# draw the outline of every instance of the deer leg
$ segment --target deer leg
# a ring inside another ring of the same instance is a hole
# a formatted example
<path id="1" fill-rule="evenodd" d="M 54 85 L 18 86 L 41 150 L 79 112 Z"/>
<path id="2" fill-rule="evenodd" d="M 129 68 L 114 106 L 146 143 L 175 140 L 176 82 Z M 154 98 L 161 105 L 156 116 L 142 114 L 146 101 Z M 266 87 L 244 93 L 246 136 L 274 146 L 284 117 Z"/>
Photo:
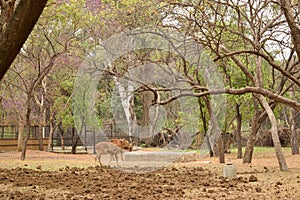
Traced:
<path id="1" fill-rule="evenodd" d="M 97 164 L 96 161 L 97 162 L 99 155 L 99 153 L 97 153 L 96 157 L 95 155 L 95 166 Z"/>
<path id="2" fill-rule="evenodd" d="M 101 154 L 99 152 L 99 155 L 98 153 L 95 159 L 95 160 L 98 159 L 100 167 L 101 166 L 102 167 L 103 166 L 101 162 Z"/>
<path id="3" fill-rule="evenodd" d="M 110 162 L 112 162 L 114 160 L 113 155 L 114 154 L 110 154 Z"/>
<path id="4" fill-rule="evenodd" d="M 118 159 L 117 154 L 115 154 L 116 161 L 117 163 L 117 167 L 118 165 Z"/>
<path id="5" fill-rule="evenodd" d="M 123 150 L 120 151 L 122 161 L 124 161 L 123 152 Z"/>

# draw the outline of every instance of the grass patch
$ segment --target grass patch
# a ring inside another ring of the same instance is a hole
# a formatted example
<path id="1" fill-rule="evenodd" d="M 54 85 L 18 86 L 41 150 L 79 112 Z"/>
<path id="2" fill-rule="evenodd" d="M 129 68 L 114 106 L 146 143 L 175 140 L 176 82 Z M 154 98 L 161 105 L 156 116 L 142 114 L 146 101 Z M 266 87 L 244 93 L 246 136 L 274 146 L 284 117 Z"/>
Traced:
<path id="1" fill-rule="evenodd" d="M 274 147 L 265 147 L 258 146 L 254 147 L 254 153 L 274 152 L 274 150 L 275 152 Z M 290 151 L 290 147 L 284 147 L 281 149 L 285 152 L 286 151 Z M 237 153 L 238 149 L 237 151 L 237 148 L 232 148 L 231 151 L 233 153 Z M 245 151 L 245 147 L 242 148 L 243 154 Z"/>

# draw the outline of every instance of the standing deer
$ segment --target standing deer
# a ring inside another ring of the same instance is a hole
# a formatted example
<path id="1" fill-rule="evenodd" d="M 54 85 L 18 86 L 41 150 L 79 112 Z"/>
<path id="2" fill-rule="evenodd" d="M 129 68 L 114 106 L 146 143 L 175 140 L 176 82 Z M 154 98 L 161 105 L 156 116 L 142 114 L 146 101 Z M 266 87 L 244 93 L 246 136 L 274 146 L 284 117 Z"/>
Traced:
<path id="1" fill-rule="evenodd" d="M 113 143 L 120 148 L 124 150 L 127 150 L 131 152 L 133 148 L 132 145 L 133 144 L 131 144 L 125 139 L 111 139 L 112 144 Z"/>
<path id="2" fill-rule="evenodd" d="M 125 139 L 118 139 L 114 138 L 116 139 L 111 139 L 111 142 L 121 149 L 124 150 L 129 151 L 131 152 L 133 148 L 132 145 L 133 144 L 131 144 Z M 121 151 L 121 158 L 123 162 L 124 160 L 123 151 Z"/>
<path id="3" fill-rule="evenodd" d="M 118 159 L 117 154 L 119 154 L 120 153 L 122 157 L 122 149 L 117 146 L 114 144 L 110 142 L 100 142 L 96 144 L 96 148 L 97 154 L 95 158 L 95 163 L 97 160 L 98 159 L 100 166 L 103 166 L 100 159 L 101 159 L 101 155 L 106 154 L 110 154 L 111 156 L 111 161 L 114 155 L 118 166 Z"/>

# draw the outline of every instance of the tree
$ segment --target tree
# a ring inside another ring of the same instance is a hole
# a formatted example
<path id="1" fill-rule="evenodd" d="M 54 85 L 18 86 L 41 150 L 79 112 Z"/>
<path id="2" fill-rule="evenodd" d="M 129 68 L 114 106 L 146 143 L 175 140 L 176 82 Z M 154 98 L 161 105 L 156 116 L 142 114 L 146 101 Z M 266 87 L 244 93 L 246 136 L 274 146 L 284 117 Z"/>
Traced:
<path id="1" fill-rule="evenodd" d="M 0 81 L 2 79 L 19 52 L 32 30 L 43 10 L 48 0 L 38 0 L 40 1 L 32 0 L 22 0 L 18 1 L 14 0 L 9 1 L 5 0 L 0 0 L 0 9 L 1 13 L 0 18 L 0 74 Z"/>
<path id="2" fill-rule="evenodd" d="M 85 13 L 85 11 L 73 13 L 76 9 L 82 8 L 82 1 L 70 3 L 55 3 L 45 8 L 47 12 L 43 13 L 38 24 L 33 30 L 31 35 L 26 42 L 21 50 L 13 67 L 10 71 L 10 75 L 16 78 L 3 80 L 10 83 L 15 89 L 23 91 L 23 99 L 27 100 L 23 105 L 25 109 L 23 116 L 27 130 L 24 142 L 21 159 L 25 159 L 26 149 L 26 142 L 29 135 L 29 127 L 33 118 L 33 110 L 35 115 L 39 115 L 41 120 L 37 122 L 39 125 L 47 123 L 53 124 L 56 112 L 55 104 L 61 95 L 56 95 L 56 86 L 60 89 L 63 82 L 69 76 L 71 81 L 74 72 L 77 68 L 83 53 L 81 50 L 81 42 L 85 36 L 81 31 L 86 22 L 79 24 L 81 18 Z M 62 14 L 53 15 L 59 10 Z M 67 23 L 74 25 L 66 28 Z"/>
<path id="3" fill-rule="evenodd" d="M 288 88 L 294 85 L 300 86 L 299 78 L 299 71 L 296 63 L 291 63 L 291 58 L 295 52 L 290 48 L 287 24 L 276 2 L 271 3 L 264 1 L 200 1 L 191 3 L 173 2 L 166 6 L 166 18 L 172 18 L 173 20 L 165 25 L 186 33 L 205 46 L 209 48 L 216 61 L 222 64 L 232 61 L 234 66 L 240 70 L 246 76 L 247 82 L 246 86 L 238 88 L 234 88 L 228 87 L 223 90 L 216 91 L 210 90 L 200 91 L 194 96 L 213 95 L 224 93 L 238 95 L 252 92 L 254 100 L 258 102 L 256 116 L 253 120 L 252 135 L 248 142 L 245 154 L 244 161 L 251 161 L 256 132 L 258 131 L 261 122 L 268 116 L 272 124 L 271 128 L 276 154 L 281 170 L 288 170 L 280 146 L 277 130 L 277 123 L 273 111 L 277 103 L 282 103 L 292 107 L 300 112 L 299 102 L 295 99 L 286 96 Z M 288 39 L 278 39 L 279 33 L 282 38 Z"/>

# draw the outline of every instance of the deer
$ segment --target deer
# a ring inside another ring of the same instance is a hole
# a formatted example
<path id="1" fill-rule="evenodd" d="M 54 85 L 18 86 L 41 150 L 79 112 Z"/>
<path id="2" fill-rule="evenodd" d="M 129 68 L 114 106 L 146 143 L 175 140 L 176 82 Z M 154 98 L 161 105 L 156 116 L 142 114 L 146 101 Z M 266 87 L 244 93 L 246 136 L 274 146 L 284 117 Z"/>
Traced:
<path id="1" fill-rule="evenodd" d="M 124 150 L 127 150 L 131 152 L 133 148 L 132 145 L 133 144 L 131 144 L 125 139 L 111 139 L 111 142 L 115 144 L 117 146 Z"/>
<path id="2" fill-rule="evenodd" d="M 117 154 L 121 154 L 122 159 L 123 161 L 122 153 L 122 149 L 111 142 L 100 142 L 98 143 L 97 143 L 95 147 L 96 147 L 97 154 L 95 158 L 95 163 L 98 159 L 100 166 L 103 166 L 101 162 L 101 155 L 106 154 L 110 154 L 111 156 L 111 160 L 109 161 L 112 161 L 113 155 L 115 158 L 118 166 L 118 159 Z"/>
<path id="3" fill-rule="evenodd" d="M 133 144 L 131 144 L 125 139 L 120 139 L 114 138 L 116 139 L 111 139 L 111 142 L 123 150 L 126 150 L 131 152 L 133 148 L 132 145 Z M 121 151 L 121 158 L 123 162 L 124 160 L 123 151 Z M 113 157 L 112 158 L 113 160 Z"/>

